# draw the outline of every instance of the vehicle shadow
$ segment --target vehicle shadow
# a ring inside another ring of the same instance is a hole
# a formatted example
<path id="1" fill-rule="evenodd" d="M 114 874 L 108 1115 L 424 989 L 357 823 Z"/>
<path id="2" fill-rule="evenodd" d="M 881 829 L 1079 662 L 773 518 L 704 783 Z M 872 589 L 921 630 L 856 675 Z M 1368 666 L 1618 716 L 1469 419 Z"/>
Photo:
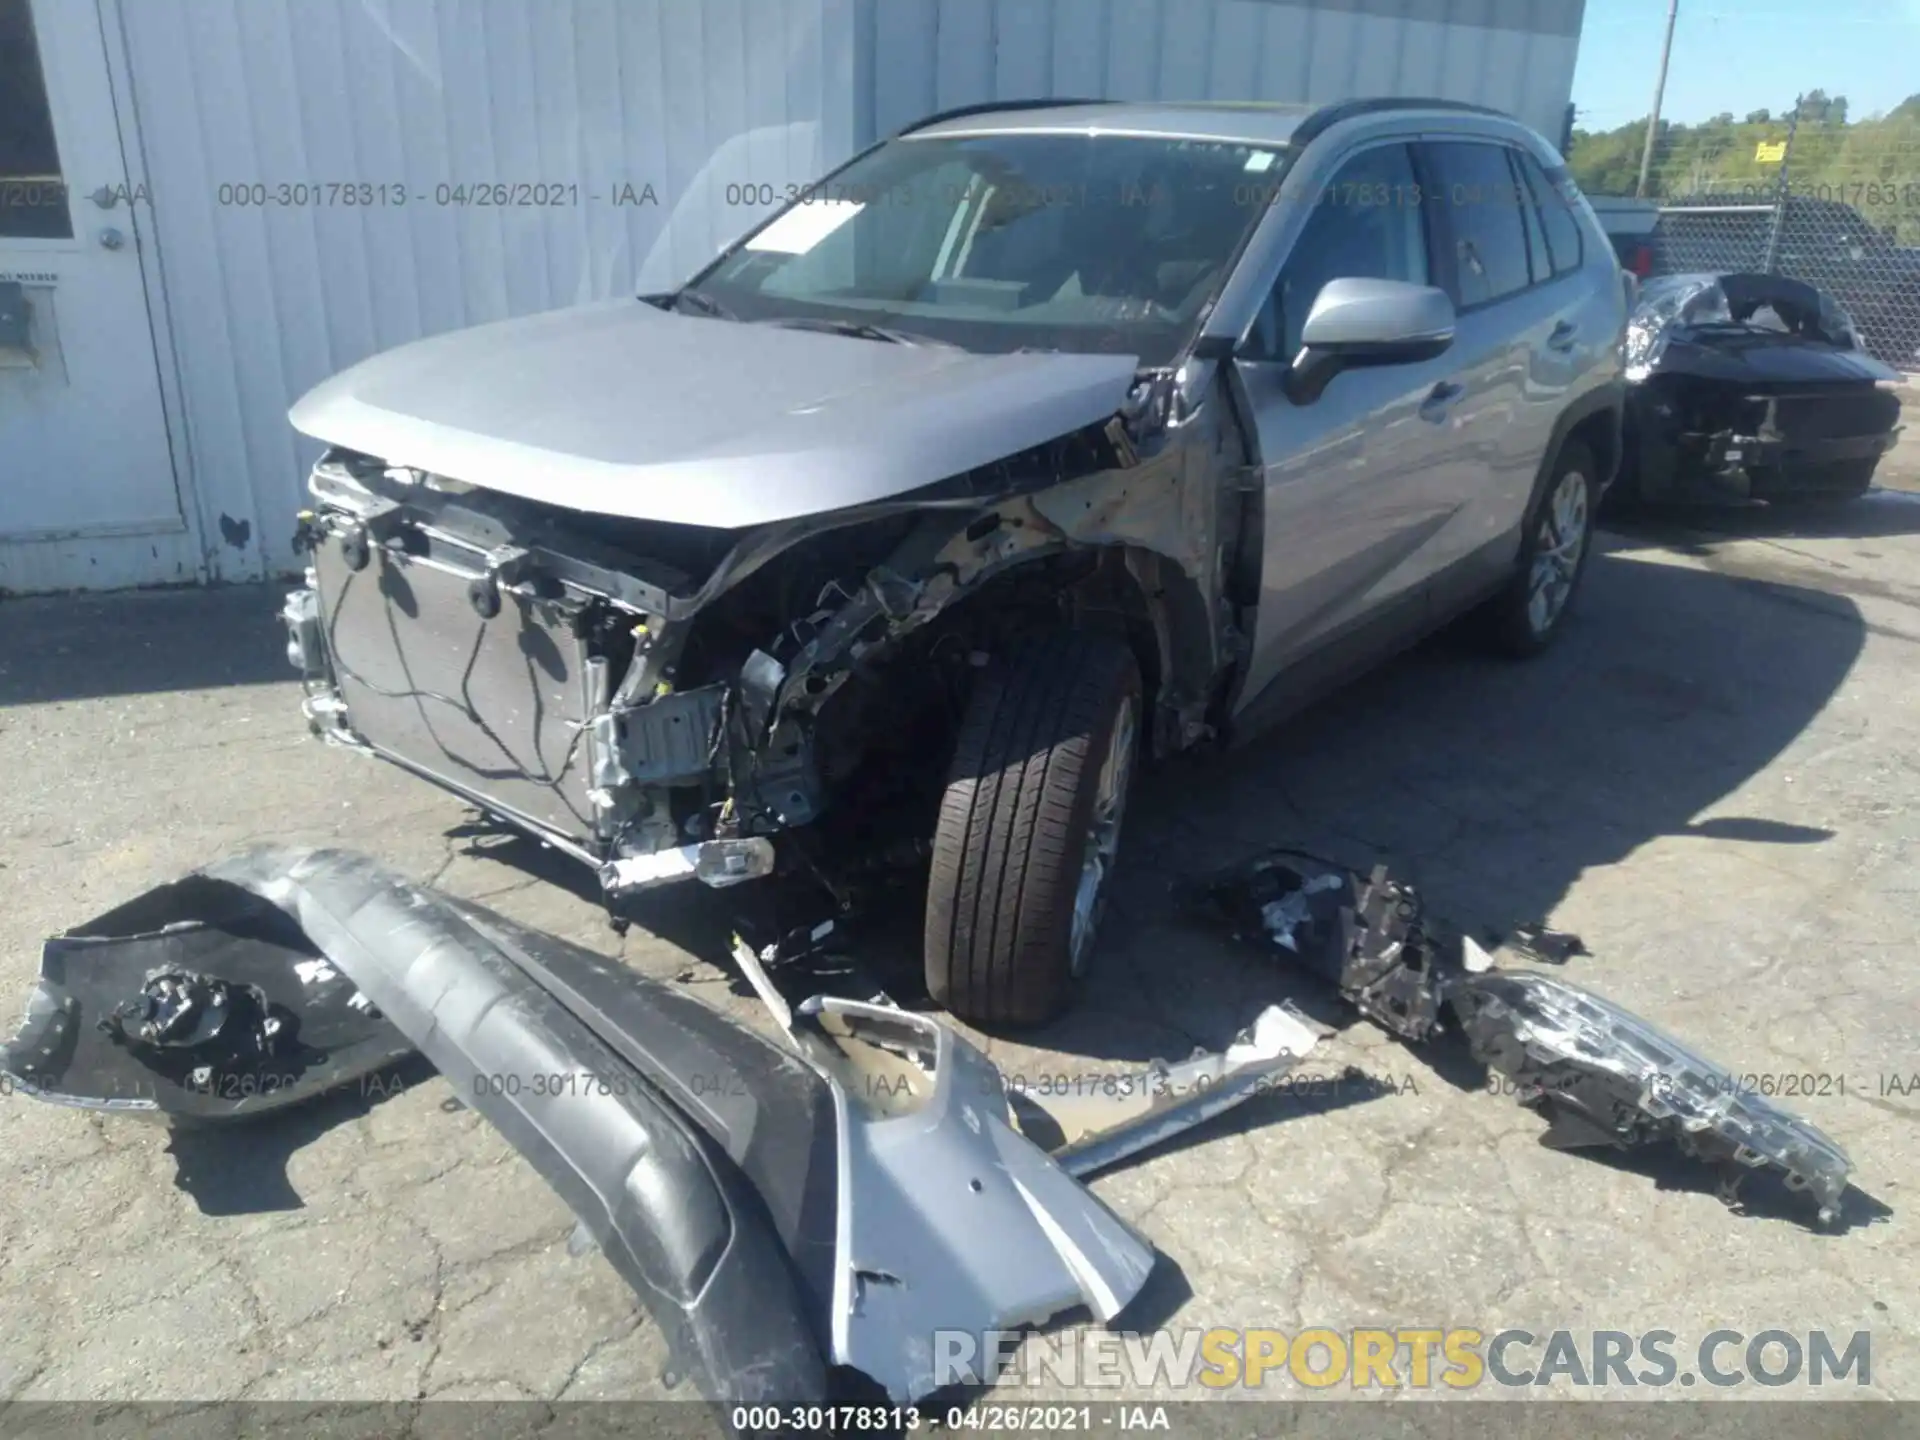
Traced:
<path id="1" fill-rule="evenodd" d="M 1726 506 L 1686 505 L 1641 508 L 1605 518 L 1609 528 L 1642 541 L 1672 546 L 1684 553 L 1699 546 L 1732 539 L 1863 539 L 1888 538 L 1920 533 L 1920 492 L 1879 488 L 1858 499 Z"/>
<path id="2" fill-rule="evenodd" d="M 287 632 L 277 615 L 291 582 L 141 591 L 102 594 L 0 597 L 0 707 L 110 696 L 290 682 L 298 678 L 286 656 Z"/>
<path id="3" fill-rule="evenodd" d="M 1805 588 L 1605 553 L 1595 555 L 1581 606 L 1555 650 L 1525 666 L 1483 657 L 1454 635 L 1441 636 L 1238 751 L 1174 764 L 1144 779 L 1134 799 L 1110 911 L 1084 1000 L 1061 1022 L 1020 1042 L 1094 1058 L 1139 1061 L 1191 1045 L 1222 1046 L 1265 1005 L 1292 998 L 1317 1019 L 1345 1026 L 1353 1017 L 1319 982 L 1178 913 L 1170 885 L 1279 846 L 1299 847 L 1349 866 L 1385 861 L 1423 893 L 1431 914 L 1490 944 L 1543 924 L 1586 871 L 1618 862 L 1656 836 L 1693 835 L 1760 845 L 1822 844 L 1829 832 L 1754 814 L 1698 818 L 1776 758 L 1832 698 L 1862 652 L 1867 626 L 1851 600 Z"/>
<path id="4" fill-rule="evenodd" d="M 1842 594 L 1602 551 L 1560 644 L 1529 665 L 1488 658 L 1456 634 L 1445 633 L 1236 751 L 1178 758 L 1138 783 L 1093 971 L 1069 1013 L 1045 1029 L 989 1037 L 998 1056 L 1004 1046 L 1133 1064 L 1224 1046 L 1267 1005 L 1291 1002 L 1316 1021 L 1339 1029 L 1362 1021 L 1319 980 L 1178 911 L 1172 885 L 1278 847 L 1296 847 L 1352 868 L 1383 861 L 1423 892 L 1430 914 L 1492 946 L 1531 936 L 1536 959 L 1558 939 L 1545 924 L 1584 872 L 1618 862 L 1651 839 L 1679 835 L 1759 846 L 1824 844 L 1831 832 L 1762 815 L 1702 815 L 1774 760 L 1829 702 L 1859 657 L 1868 631 L 1857 606 Z M 925 1009 L 919 892 L 908 887 L 850 927 L 850 958 L 901 1004 Z M 739 898 L 677 887 L 636 908 L 633 921 L 731 973 L 726 937 Z"/>
<path id="5" fill-rule="evenodd" d="M 414 1053 L 347 1085 L 299 1104 L 232 1123 L 181 1124 L 168 1131 L 168 1152 L 175 1160 L 174 1187 L 190 1196 L 204 1215 L 225 1216 L 299 1210 L 305 1205 L 287 1169 L 293 1156 L 324 1134 L 369 1115 L 378 1104 L 432 1078 L 437 1072 L 423 1056 Z"/>

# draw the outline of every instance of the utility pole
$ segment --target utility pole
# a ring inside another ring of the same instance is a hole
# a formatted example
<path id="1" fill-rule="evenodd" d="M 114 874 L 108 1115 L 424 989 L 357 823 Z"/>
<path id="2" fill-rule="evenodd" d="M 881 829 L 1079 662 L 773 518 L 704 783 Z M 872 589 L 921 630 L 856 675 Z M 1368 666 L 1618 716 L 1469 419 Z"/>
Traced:
<path id="1" fill-rule="evenodd" d="M 1636 192 L 1636 196 L 1644 196 L 1647 188 L 1659 124 L 1677 19 L 1679 0 L 1669 0 L 1669 10 L 1661 59 L 1651 114 L 1649 120 Z"/>

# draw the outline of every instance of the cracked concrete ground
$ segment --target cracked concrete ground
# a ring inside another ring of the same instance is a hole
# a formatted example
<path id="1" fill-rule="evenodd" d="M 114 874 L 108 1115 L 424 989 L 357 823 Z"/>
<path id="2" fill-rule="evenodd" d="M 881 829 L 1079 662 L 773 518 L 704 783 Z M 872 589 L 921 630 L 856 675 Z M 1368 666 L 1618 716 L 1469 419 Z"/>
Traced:
<path id="1" fill-rule="evenodd" d="M 1492 937 L 1532 921 L 1579 933 L 1593 952 L 1565 969 L 1746 1073 L 1833 1076 L 1796 1107 L 1847 1146 L 1859 1170 L 1846 1234 L 1815 1235 L 1789 1214 L 1734 1215 L 1685 1166 L 1576 1157 L 1541 1149 L 1536 1119 L 1363 1025 L 1348 1026 L 1307 1064 L 1312 1076 L 1095 1183 L 1171 1260 L 1151 1304 L 1172 1325 L 1674 1330 L 1681 1354 L 1712 1329 L 1872 1332 L 1872 1394 L 1920 1398 L 1917 1094 L 1887 1088 L 1920 1072 L 1916 804 L 1920 791 L 1920 499 L 1886 494 L 1806 516 L 1673 516 L 1609 537 L 1563 643 L 1537 664 L 1506 667 L 1440 638 L 1242 752 L 1148 777 L 1130 821 L 1117 902 L 1084 1004 L 1034 1044 L 992 1046 L 1010 1075 L 1079 1074 L 1223 1042 L 1264 1004 L 1287 997 L 1337 1019 L 1314 986 L 1176 918 L 1162 881 L 1281 842 L 1398 865 L 1443 917 Z M 95 1119 L 18 1098 L 0 1101 L 0 1398 L 625 1398 L 658 1394 L 659 1336 L 601 1258 L 568 1259 L 569 1217 L 531 1168 L 422 1066 L 388 1099 L 337 1098 L 252 1129 L 199 1136 Z M 40 937 L 253 839 L 346 843 L 758 1019 L 724 964 L 724 898 L 700 891 L 667 895 L 622 939 L 532 846 L 472 833 L 462 807 L 394 770 L 308 740 L 280 652 L 274 590 L 0 602 L 0 865 L 10 903 L 0 918 L 0 1004 L 28 988 Z"/>

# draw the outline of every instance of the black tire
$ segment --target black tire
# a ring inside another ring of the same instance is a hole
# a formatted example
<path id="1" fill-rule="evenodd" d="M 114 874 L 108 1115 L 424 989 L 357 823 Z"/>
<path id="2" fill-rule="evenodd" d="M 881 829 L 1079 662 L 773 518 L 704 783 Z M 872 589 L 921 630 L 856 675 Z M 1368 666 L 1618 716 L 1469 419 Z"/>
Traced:
<path id="1" fill-rule="evenodd" d="M 1530 506 L 1523 531 L 1523 542 L 1515 573 L 1506 587 L 1486 606 L 1484 617 L 1488 639 L 1499 652 L 1517 658 L 1528 658 L 1543 652 L 1556 638 L 1573 606 L 1592 551 L 1597 490 L 1597 462 L 1589 448 L 1578 440 L 1565 441 L 1546 480 Z M 1585 488 L 1582 506 L 1584 533 L 1565 593 L 1543 628 L 1532 610 L 1534 596 L 1533 571 L 1548 539 L 1547 521 L 1564 484 L 1577 475 Z"/>
<path id="2" fill-rule="evenodd" d="M 980 1026 L 1015 1027 L 1045 1024 L 1067 1007 L 1075 979 L 1072 937 L 1075 903 L 1087 857 L 1100 778 L 1125 708 L 1137 746 L 1141 685 L 1136 662 L 1126 644 L 1104 635 L 1061 631 L 1045 636 L 980 677 L 962 720 L 933 844 L 925 924 L 925 974 L 930 995 L 957 1017 Z M 1133 755 L 1127 750 L 1116 790 L 1122 808 Z"/>

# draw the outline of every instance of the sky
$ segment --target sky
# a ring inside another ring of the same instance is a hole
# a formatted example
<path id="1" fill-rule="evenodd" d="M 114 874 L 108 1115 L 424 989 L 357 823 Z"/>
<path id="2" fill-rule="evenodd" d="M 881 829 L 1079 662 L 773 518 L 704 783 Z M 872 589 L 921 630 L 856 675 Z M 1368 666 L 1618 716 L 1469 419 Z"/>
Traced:
<path id="1" fill-rule="evenodd" d="M 1849 98 L 1851 118 L 1889 110 L 1920 90 L 1920 0 L 1681 0 L 1663 111 L 1665 119 L 1694 123 L 1726 111 L 1741 117 L 1762 107 L 1780 113 L 1802 92 L 1818 89 Z M 1573 95 L 1582 129 L 1611 130 L 1649 113 L 1657 73 L 1669 0 L 1588 0 Z"/>

